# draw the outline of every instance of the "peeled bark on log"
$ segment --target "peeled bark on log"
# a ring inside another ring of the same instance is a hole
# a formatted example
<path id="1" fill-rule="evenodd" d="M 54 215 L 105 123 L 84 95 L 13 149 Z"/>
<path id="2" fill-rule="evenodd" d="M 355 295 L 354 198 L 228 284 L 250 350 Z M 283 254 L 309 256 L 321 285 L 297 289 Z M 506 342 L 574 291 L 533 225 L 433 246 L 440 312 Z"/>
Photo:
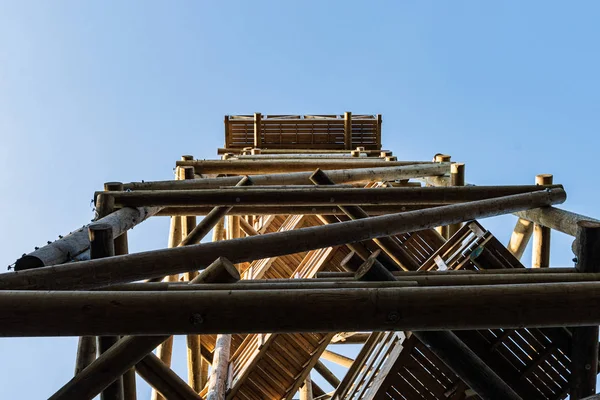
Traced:
<path id="1" fill-rule="evenodd" d="M 15 271 L 38 268 L 50 265 L 56 265 L 65 263 L 88 250 L 90 246 L 90 242 L 88 236 L 88 225 L 81 228 L 58 240 L 20 258 L 15 265 Z M 117 238 L 122 234 L 151 216 L 155 215 L 161 209 L 156 207 L 142 207 L 138 208 L 124 208 L 110 214 L 105 217 L 98 220 L 91 224 L 102 223 L 110 225 L 112 228 L 113 237 Z"/>

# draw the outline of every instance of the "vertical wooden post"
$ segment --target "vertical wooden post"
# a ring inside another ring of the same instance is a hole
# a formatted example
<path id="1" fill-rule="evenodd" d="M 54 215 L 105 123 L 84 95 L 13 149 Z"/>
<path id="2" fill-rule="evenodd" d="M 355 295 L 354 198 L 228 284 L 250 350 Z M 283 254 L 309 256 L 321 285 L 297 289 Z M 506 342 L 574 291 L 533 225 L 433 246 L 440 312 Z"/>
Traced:
<path id="1" fill-rule="evenodd" d="M 381 114 L 377 114 L 376 116 L 377 120 L 376 125 L 376 149 L 380 149 L 381 147 L 381 136 L 382 120 L 382 116 Z"/>
<path id="2" fill-rule="evenodd" d="M 259 149 L 262 145 L 262 135 L 261 137 L 262 130 L 261 126 L 262 122 L 262 117 L 261 113 L 254 113 L 254 147 Z"/>
<path id="3" fill-rule="evenodd" d="M 137 396 L 135 368 L 131 368 L 123 374 L 123 386 L 124 400 L 136 400 Z M 125 232 L 114 239 L 114 249 L 115 255 L 123 255 L 128 254 L 128 239 L 127 232 Z M 104 185 L 104 191 L 124 191 L 123 183 L 119 182 L 106 182 Z"/>
<path id="4" fill-rule="evenodd" d="M 188 383 L 197 394 L 202 390 L 207 380 L 202 379 L 203 360 L 201 354 L 201 341 L 199 335 L 186 335 L 187 349 Z M 196 226 L 196 216 L 186 216 L 182 218 L 182 233 L 183 237 L 187 237 Z M 182 167 L 180 179 L 194 179 L 194 167 Z M 184 274 L 184 279 L 189 282 L 198 276 L 198 271 L 190 272 Z M 182 156 L 182 160 L 193 159 L 193 156 Z"/>
<path id="5" fill-rule="evenodd" d="M 572 342 L 570 388 L 570 399 L 578 400 L 596 393 L 596 382 L 598 370 L 598 350 L 599 330 L 598 326 L 572 327 Z M 600 272 L 600 223 L 592 221 L 579 221 L 577 229 L 576 251 L 577 259 L 576 267 L 579 272 L 586 273 Z"/>
<path id="6" fill-rule="evenodd" d="M 231 335 L 223 334 L 219 334 L 216 339 L 208 385 L 206 400 L 224 400 L 227 388 L 228 375 L 230 362 Z M 228 239 L 239 237 L 239 232 L 236 237 L 235 233 L 231 232 L 231 225 L 228 225 L 226 234 Z M 213 236 L 213 240 L 217 238 L 218 233 L 216 231 Z M 226 267 L 222 272 L 226 272 Z M 231 275 L 236 275 L 232 271 Z M 210 276 L 207 272 L 206 277 Z"/>
<path id="7" fill-rule="evenodd" d="M 350 151 L 353 147 L 352 146 L 352 113 L 350 112 L 345 112 L 344 115 L 344 141 L 345 149 Z"/>
<path id="8" fill-rule="evenodd" d="M 438 233 L 445 239 L 447 240 L 449 237 L 449 226 L 441 226 L 435 228 Z M 435 155 L 434 160 L 436 162 L 449 162 L 451 161 L 451 157 L 450 155 L 442 154 L 439 153 Z"/>
<path id="9" fill-rule="evenodd" d="M 172 216 L 171 218 L 170 231 L 168 241 L 168 248 L 178 247 L 182 239 L 183 217 L 179 216 Z M 170 367 L 172 359 L 173 340 L 173 336 L 171 336 L 156 348 L 156 355 L 165 365 Z M 157 390 L 152 389 L 151 400 L 166 400 Z M 178 282 L 179 278 L 179 274 L 166 276 L 163 280 L 165 282 Z M 179 167 L 177 167 L 175 175 L 176 179 L 181 179 L 182 173 Z"/>
<path id="10" fill-rule="evenodd" d="M 75 369 L 75 375 L 78 374 L 95 360 L 96 356 L 97 349 L 96 344 L 96 336 L 81 336 L 79 340 L 76 358 Z"/>
<path id="11" fill-rule="evenodd" d="M 550 249 L 551 229 L 534 223 L 533 232 L 533 239 L 532 268 L 546 268 L 550 266 Z M 548 185 L 553 183 L 553 175 L 549 174 L 541 174 L 536 176 L 536 185 Z"/>
<path id="12" fill-rule="evenodd" d="M 111 226 L 107 224 L 93 224 L 89 226 L 90 252 L 90 259 L 96 259 L 115 256 L 114 239 Z M 101 400 L 124 400 L 123 380 L 122 376 L 118 378 L 101 393 Z M 98 337 L 98 353 L 102 354 L 118 341 L 119 337 L 109 336 Z M 99 196 L 99 203 L 102 195 Z"/>
<path id="13" fill-rule="evenodd" d="M 229 116 L 225 114 L 224 119 L 225 139 L 225 147 L 227 148 L 231 147 L 231 141 L 232 143 L 231 137 L 231 133 L 229 121 Z"/>
<path id="14" fill-rule="evenodd" d="M 533 222 L 520 218 L 519 217 L 512 234 L 507 248 L 516 258 L 520 260 L 529 242 L 533 232 Z"/>
<path id="15" fill-rule="evenodd" d="M 452 163 L 451 166 L 451 186 L 465 186 L 465 163 Z M 448 226 L 448 238 L 453 236 L 462 226 L 462 223 L 453 224 Z"/>
<path id="16" fill-rule="evenodd" d="M 300 400 L 313 400 L 312 381 L 311 382 L 310 372 L 309 374 L 305 379 L 303 386 L 300 389 L 299 394 Z"/>

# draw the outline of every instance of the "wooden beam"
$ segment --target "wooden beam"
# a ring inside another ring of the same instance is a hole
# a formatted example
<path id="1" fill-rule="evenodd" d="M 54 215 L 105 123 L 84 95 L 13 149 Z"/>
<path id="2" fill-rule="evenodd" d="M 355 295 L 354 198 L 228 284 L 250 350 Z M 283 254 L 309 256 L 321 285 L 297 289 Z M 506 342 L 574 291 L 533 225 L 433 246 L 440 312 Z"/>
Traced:
<path id="1" fill-rule="evenodd" d="M 170 223 L 170 228 L 168 240 L 168 248 L 176 248 L 181 242 L 183 237 L 183 226 L 188 216 L 172 216 Z M 172 360 L 172 352 L 174 339 L 171 335 L 170 337 L 164 337 L 163 339 L 156 348 L 156 355 L 162 362 L 165 366 L 170 367 Z M 159 279 L 165 282 L 179 282 L 179 274 L 170 274 L 164 277 L 160 277 Z M 166 400 L 164 396 L 157 390 L 154 387 L 151 392 L 151 400 Z M 182 173 L 182 168 L 176 167 L 176 178 L 180 180 L 185 177 Z"/>
<path id="2" fill-rule="evenodd" d="M 203 400 L 191 387 L 169 368 L 157 357 L 151 353 L 136 364 L 135 368 L 138 374 L 166 399 L 171 400 Z"/>
<path id="3" fill-rule="evenodd" d="M 599 329 L 597 324 L 593 326 L 577 327 L 573 328 L 571 360 L 571 372 L 569 385 L 570 389 L 570 399 L 577 400 L 596 393 L 596 386 L 598 370 L 598 346 Z M 592 221 L 579 221 L 578 225 L 577 248 L 577 269 L 583 275 L 600 272 L 600 223 Z"/>
<path id="4" fill-rule="evenodd" d="M 447 240 L 449 237 L 449 230 L 448 226 L 440 226 L 435 228 L 438 233 L 439 233 L 441 237 Z M 437 162 L 450 162 L 451 160 L 451 156 L 449 155 L 439 153 L 434 156 L 434 161 Z M 450 185 L 451 183 L 451 178 L 450 180 Z"/>
<path id="5" fill-rule="evenodd" d="M 465 187 L 465 163 L 453 163 L 451 166 L 451 185 L 454 187 Z M 458 224 L 453 224 L 448 226 L 448 237 L 452 237 L 462 226 L 462 222 Z"/>
<path id="6" fill-rule="evenodd" d="M 262 135 L 261 122 L 262 118 L 261 113 L 254 113 L 254 148 L 258 148 L 262 147 Z"/>
<path id="7" fill-rule="evenodd" d="M 78 374 L 89 365 L 96 359 L 96 354 L 97 350 L 96 343 L 96 336 L 81 336 L 79 339 L 75 367 L 75 371 L 74 375 Z"/>
<path id="8" fill-rule="evenodd" d="M 532 192 L 548 189 L 562 189 L 562 185 L 547 186 L 541 187 L 533 185 L 515 186 L 474 186 L 452 187 L 420 187 L 408 188 L 402 187 L 380 188 L 327 188 L 324 183 L 317 183 L 318 187 L 287 189 L 262 189 L 245 188 L 222 190 L 185 190 L 161 191 L 105 192 L 114 198 L 116 206 L 125 207 L 173 206 L 177 207 L 194 206 L 230 206 L 243 205 L 266 206 L 292 205 L 309 206 L 358 205 L 437 205 L 453 204 Z M 319 168 L 317 173 L 325 175 Z"/>
<path id="9" fill-rule="evenodd" d="M 213 358 L 208 383 L 207 400 L 224 400 L 227 388 L 228 377 L 230 362 L 231 340 L 231 335 L 227 334 L 218 334 L 216 338 L 215 345 L 213 352 Z M 227 224 L 227 239 L 235 239 L 240 237 L 240 227 L 239 222 L 242 217 L 237 216 L 233 217 L 228 217 Z M 238 271 L 232 264 L 228 270 L 224 268 L 220 269 L 217 273 L 224 273 L 228 275 L 234 276 L 239 279 Z"/>
<path id="10" fill-rule="evenodd" d="M 332 371 L 320 361 L 317 361 L 314 368 L 334 389 L 338 387 L 340 383 L 340 381 Z"/>
<path id="11" fill-rule="evenodd" d="M 354 360 L 343 355 L 334 352 L 332 351 L 326 350 L 322 353 L 321 358 L 333 362 L 346 368 L 350 368 L 354 361 Z M 359 343 L 364 343 L 368 337 L 369 334 L 366 334 L 366 339 L 365 336 L 360 336 L 361 342 Z M 351 340 L 352 336 L 348 337 L 350 338 L 346 338 L 346 341 Z M 336 344 L 345 343 L 343 342 L 331 342 Z M 352 343 L 357 343 L 356 341 Z"/>
<path id="12" fill-rule="evenodd" d="M 299 395 L 300 400 L 313 400 L 312 382 L 311 379 L 310 374 L 305 378 L 304 383 L 300 388 Z"/>
<path id="13" fill-rule="evenodd" d="M 243 206 L 226 207 L 230 208 L 226 215 L 238 215 L 242 216 L 249 215 L 315 215 L 324 215 L 345 216 L 345 213 L 336 206 L 320 206 L 316 207 L 306 206 L 293 206 L 283 205 L 263 207 L 264 206 Z M 191 207 L 187 206 L 185 207 L 165 207 L 156 215 L 161 216 L 181 216 L 186 215 L 207 216 L 214 207 L 206 206 Z M 367 206 L 360 207 L 371 216 L 418 210 L 435 207 L 430 205 L 424 206 L 405 205 L 397 206 Z"/>
<path id="14" fill-rule="evenodd" d="M 32 291 L 0 291 L 0 316 L 5 322 L 0 329 L 0 337 L 105 335 L 128 334 L 151 335 L 178 334 L 322 332 L 388 330 L 474 329 L 571 326 L 588 326 L 600 324 L 600 283 L 596 282 L 510 285 L 387 288 L 248 290 L 134 292 Z M 191 317 L 199 314 L 202 318 L 194 318 L 198 323 L 190 323 Z"/>
<path id="15" fill-rule="evenodd" d="M 533 232 L 533 224 L 532 222 L 522 218 L 518 218 L 518 220 L 512 234 L 507 248 L 516 258 L 520 260 L 530 240 L 531 236 Z"/>
<path id="16" fill-rule="evenodd" d="M 412 332 L 417 338 L 456 374 L 484 399 L 497 400 L 505 399 L 520 400 L 520 396 L 455 335 L 450 331 L 439 331 L 437 332 Z M 396 281 L 395 277 L 381 265 L 369 259 L 363 264 L 355 275 L 357 280 Z M 400 313 L 397 318 L 402 318 Z"/>
<path id="17" fill-rule="evenodd" d="M 122 378 L 123 382 L 123 396 L 124 400 L 137 400 L 136 373 L 134 368 L 130 368 L 124 373 Z M 129 253 L 128 248 L 128 235 L 126 231 L 114 239 L 114 243 L 115 255 L 124 255 Z M 106 182 L 104 185 L 104 191 L 124 191 L 123 183 L 119 182 Z"/>
<path id="18" fill-rule="evenodd" d="M 420 162 L 415 164 L 396 167 L 390 167 L 388 163 L 376 168 L 336 169 L 327 170 L 326 172 L 330 178 L 339 183 L 351 183 L 403 179 L 442 175 L 450 171 L 450 163 L 434 163 Z M 136 190 L 168 190 L 191 189 L 215 189 L 225 186 L 234 186 L 241 178 L 237 176 L 225 177 L 198 179 L 189 182 L 172 180 L 128 183 L 124 185 L 125 189 Z M 268 174 L 252 175 L 253 185 L 305 185 L 311 183 L 309 177 L 313 174 L 312 170 L 307 172 L 287 172 L 275 174 Z"/>
<path id="19" fill-rule="evenodd" d="M 231 261 L 237 263 L 350 243 L 431 228 L 437 226 L 504 214 L 563 202 L 567 196 L 562 189 L 551 189 L 542 191 L 427 209 L 320 226 L 230 240 L 114 257 L 109 260 L 90 260 L 55 268 L 41 268 L 34 270 L 0 274 L 0 289 L 74 289 L 95 288 L 171 274 L 202 269 L 217 257 L 223 254 L 231 255 Z"/>
<path id="20" fill-rule="evenodd" d="M 352 145 L 352 113 L 350 112 L 345 112 L 344 115 L 344 146 L 346 150 L 350 150 L 353 148 Z"/>
<path id="21" fill-rule="evenodd" d="M 54 400 L 81 398 L 93 398 L 118 377 L 146 357 L 152 356 L 151 351 L 171 336 L 127 336 L 121 339 L 117 344 L 101 355 L 80 374 L 76 376 L 51 397 Z M 220 257 L 194 279 L 193 284 L 216 282 L 233 283 L 241 278 L 234 266 L 226 259 Z M 193 313 L 188 316 L 190 324 L 197 323 L 201 317 L 198 313 Z"/>
<path id="22" fill-rule="evenodd" d="M 112 227 L 107 224 L 96 224 L 89 227 L 90 253 L 91 259 L 99 259 L 114 256 L 114 239 L 112 233 Z M 100 393 L 101 400 L 124 400 L 123 377 L 119 376 Z M 119 336 L 98 336 L 97 343 L 98 354 L 100 355 L 104 353 L 118 341 Z M 102 196 L 98 196 L 102 201 L 98 202 L 102 205 L 101 214 L 111 213 L 112 205 L 107 195 Z"/>
<path id="23" fill-rule="evenodd" d="M 550 244 L 551 232 L 550 228 L 538 224 L 534 224 L 533 231 L 532 256 L 532 268 L 548 268 L 550 265 Z M 536 185 L 548 185 L 552 184 L 553 178 L 552 174 L 542 174 L 536 176 Z"/>
<path id="24" fill-rule="evenodd" d="M 361 159 L 351 158 L 348 160 L 337 160 L 333 159 L 317 160 L 285 160 L 281 161 L 277 160 L 209 160 L 177 161 L 176 165 L 181 167 L 186 166 L 193 166 L 197 174 L 209 175 L 218 174 L 257 175 L 264 174 L 287 173 L 309 171 L 319 168 L 330 170 L 361 168 L 393 167 L 406 166 L 423 163 L 418 161 L 383 161 L 379 159 Z"/>
<path id="25" fill-rule="evenodd" d="M 186 335 L 187 355 L 187 359 L 188 385 L 198 394 L 204 387 L 206 383 L 206 378 L 203 374 L 203 359 L 201 353 L 201 341 L 199 335 Z M 197 226 L 196 216 L 186 216 L 182 218 L 182 235 L 183 239 L 181 245 L 183 242 Z M 194 179 L 194 171 L 193 167 L 182 167 L 180 179 Z M 192 271 L 184 274 L 184 280 L 189 282 L 198 276 L 198 271 Z M 183 156 L 181 160 L 193 159 L 193 156 Z"/>
<path id="26" fill-rule="evenodd" d="M 538 275 L 551 274 L 567 274 L 571 277 L 580 276 L 577 274 L 572 274 L 577 272 L 575 268 L 569 267 L 553 267 L 550 269 L 534 269 L 526 268 L 483 270 L 441 270 L 419 271 L 391 271 L 391 273 L 397 277 L 418 276 L 430 276 L 467 275 L 489 275 L 508 274 L 512 275 L 519 274 L 534 274 Z M 321 271 L 317 273 L 316 278 L 354 278 L 354 272 L 341 272 Z"/>
<path id="27" fill-rule="evenodd" d="M 580 221 L 591 221 L 600 222 L 600 220 L 554 207 L 546 207 L 542 208 L 538 208 L 516 212 L 515 215 L 521 218 L 531 221 L 535 223 L 558 231 L 574 237 L 577 237 L 577 223 Z"/>
<path id="28" fill-rule="evenodd" d="M 89 249 L 90 245 L 88 234 L 88 230 L 89 224 L 74 231 L 68 235 L 18 259 L 15 265 L 15 271 L 44 267 L 45 266 L 62 264 L 73 260 Z M 112 227 L 114 238 L 118 237 L 125 232 L 158 212 L 160 208 L 151 207 L 145 208 L 124 208 L 116 211 L 92 223 L 93 224 L 97 223 L 108 224 Z"/>

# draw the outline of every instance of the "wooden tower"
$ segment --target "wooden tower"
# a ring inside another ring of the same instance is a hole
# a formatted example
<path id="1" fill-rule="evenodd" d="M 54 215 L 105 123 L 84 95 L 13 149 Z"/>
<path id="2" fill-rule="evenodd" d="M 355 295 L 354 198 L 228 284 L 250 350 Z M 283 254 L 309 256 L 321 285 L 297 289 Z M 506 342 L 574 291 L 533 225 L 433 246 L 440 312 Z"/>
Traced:
<path id="1" fill-rule="evenodd" d="M 381 115 L 341 115 L 249 115 L 225 117 L 225 148 L 218 149 L 219 160 L 195 160 L 189 155 L 176 162 L 177 180 L 106 184 L 95 196 L 97 217 L 93 223 L 18 259 L 14 272 L 0 274 L 0 334 L 5 337 L 80 336 L 74 378 L 49 398 L 64 399 L 136 400 L 135 375 L 139 375 L 154 388 L 153 399 L 198 400 L 289 400 L 299 391 L 301 399 L 357 400 L 362 399 L 565 399 L 579 399 L 595 394 L 598 368 L 598 327 L 600 316 L 600 221 L 553 207 L 567 199 L 562 185 L 552 183 L 552 175 L 538 175 L 534 185 L 476 186 L 465 182 L 465 165 L 441 153 L 426 161 L 402 161 L 381 148 Z M 154 216 L 170 216 L 169 248 L 128 255 L 127 230 Z M 549 268 L 551 229 L 573 236 L 576 268 Z M 478 219 L 504 214 L 515 214 L 516 226 L 506 247 Z M 170 369 L 173 335 L 187 335 L 188 375 L 179 376 Z M 327 349 L 333 343 L 360 344 L 362 349 L 353 359 Z M 320 374 L 335 389 L 328 394 L 310 379 Z M 320 359 L 339 363 L 347 373 L 335 375 Z M 520 260 L 531 237 L 534 254 L 531 263 Z"/>

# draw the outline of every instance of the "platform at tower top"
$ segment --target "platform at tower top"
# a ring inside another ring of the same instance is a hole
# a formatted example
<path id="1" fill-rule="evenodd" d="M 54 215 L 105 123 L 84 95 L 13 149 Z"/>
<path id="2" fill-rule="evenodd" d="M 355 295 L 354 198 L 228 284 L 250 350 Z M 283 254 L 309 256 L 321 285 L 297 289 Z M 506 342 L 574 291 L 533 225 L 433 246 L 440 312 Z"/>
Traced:
<path id="1" fill-rule="evenodd" d="M 379 150 L 381 146 L 381 115 L 367 115 L 361 114 L 353 115 L 350 111 L 340 115 L 263 115 L 259 112 L 252 115 L 231 115 L 225 116 L 225 147 L 233 149 L 252 147 L 275 149 L 307 149 L 349 150 L 360 146 L 368 150 Z"/>

